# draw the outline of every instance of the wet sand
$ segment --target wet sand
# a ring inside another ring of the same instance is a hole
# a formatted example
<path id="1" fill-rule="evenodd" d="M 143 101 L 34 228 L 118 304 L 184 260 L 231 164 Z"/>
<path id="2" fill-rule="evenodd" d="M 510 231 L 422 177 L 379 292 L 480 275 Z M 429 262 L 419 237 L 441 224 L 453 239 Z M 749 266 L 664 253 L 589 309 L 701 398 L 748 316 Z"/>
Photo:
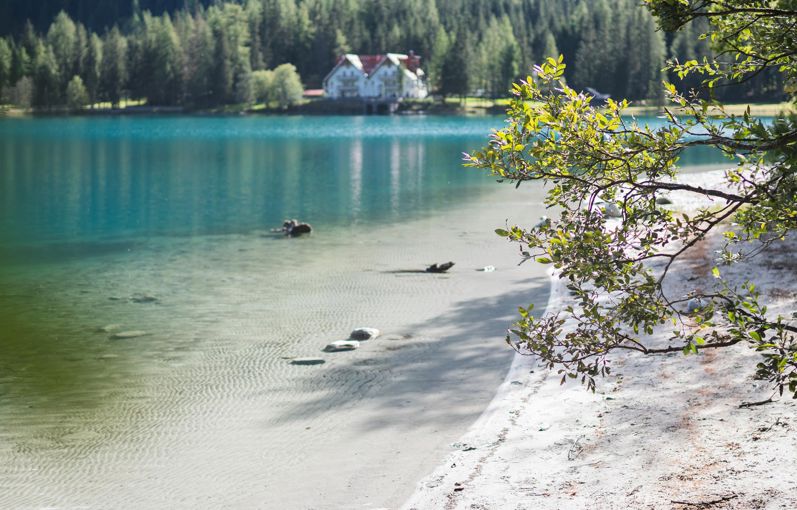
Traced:
<path id="1" fill-rule="evenodd" d="M 18 308 L 11 311 L 25 330 L 27 314 L 46 310 L 52 323 L 37 325 L 45 357 L 32 355 L 25 363 L 1 361 L 0 502 L 1 508 L 397 508 L 412 492 L 415 483 L 457 447 L 456 442 L 490 402 L 513 357 L 502 338 L 519 305 L 535 303 L 540 310 L 547 301 L 548 279 L 543 269 L 529 262 L 518 267 L 518 249 L 492 233 L 506 221 L 530 224 L 543 212 L 534 189 L 516 191 L 505 185 L 475 203 L 432 217 L 373 230 L 350 227 L 294 240 L 276 239 L 261 231 L 249 235 L 155 240 L 125 251 L 17 276 Z M 323 353 L 323 347 L 359 326 L 378 327 L 384 334 L 352 352 Z M 449 273 L 438 275 L 408 272 L 450 260 L 457 263 Z M 291 366 L 290 357 L 319 356 L 327 363 L 315 366 Z M 112 340 L 113 331 L 143 331 L 145 336 Z M 66 339 L 81 349 L 62 349 Z M 490 264 L 496 272 L 477 271 Z"/>

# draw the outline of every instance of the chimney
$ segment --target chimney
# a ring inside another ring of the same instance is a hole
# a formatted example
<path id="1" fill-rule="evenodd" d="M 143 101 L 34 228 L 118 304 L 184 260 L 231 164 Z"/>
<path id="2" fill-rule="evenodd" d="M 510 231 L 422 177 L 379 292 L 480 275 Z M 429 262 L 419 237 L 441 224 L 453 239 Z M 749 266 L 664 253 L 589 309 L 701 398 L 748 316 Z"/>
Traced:
<path id="1" fill-rule="evenodd" d="M 414 50 L 410 50 L 408 53 L 408 56 L 406 64 L 407 68 L 410 72 L 416 73 L 416 72 L 420 67 L 420 63 L 421 57 L 415 54 Z"/>

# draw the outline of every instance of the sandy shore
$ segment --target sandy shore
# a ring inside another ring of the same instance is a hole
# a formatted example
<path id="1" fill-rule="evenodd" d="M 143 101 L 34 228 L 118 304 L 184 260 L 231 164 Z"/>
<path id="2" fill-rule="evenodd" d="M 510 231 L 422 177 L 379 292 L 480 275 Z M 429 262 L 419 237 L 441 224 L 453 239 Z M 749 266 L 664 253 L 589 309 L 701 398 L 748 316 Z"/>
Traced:
<path id="1" fill-rule="evenodd" d="M 491 405 L 460 441 L 469 448 L 450 454 L 437 469 L 420 481 L 413 496 L 405 503 L 404 509 L 560 509 L 564 508 L 639 509 L 778 509 L 797 508 L 797 404 L 786 396 L 766 405 L 740 409 L 741 403 L 761 401 L 773 395 L 767 382 L 753 379 L 757 354 L 743 345 L 688 357 L 678 354 L 648 358 L 641 356 L 615 356 L 614 371 L 617 376 L 600 383 L 594 395 L 575 383 L 560 386 L 558 377 L 538 367 L 535 358 L 518 355 Z M 790 316 L 797 302 L 794 258 L 797 242 L 793 237 L 758 257 L 752 266 L 723 269 L 723 277 L 735 281 L 753 278 L 772 312 Z M 710 284 L 713 253 L 720 240 L 715 237 L 698 246 L 679 264 L 668 292 L 686 292 L 692 287 Z M 554 278 L 548 309 L 560 308 L 568 297 L 559 281 Z M 687 176 L 697 184 L 715 181 L 718 172 Z M 697 205 L 683 196 L 673 196 L 676 208 L 687 209 Z M 649 341 L 664 343 L 667 331 L 656 331 Z"/>

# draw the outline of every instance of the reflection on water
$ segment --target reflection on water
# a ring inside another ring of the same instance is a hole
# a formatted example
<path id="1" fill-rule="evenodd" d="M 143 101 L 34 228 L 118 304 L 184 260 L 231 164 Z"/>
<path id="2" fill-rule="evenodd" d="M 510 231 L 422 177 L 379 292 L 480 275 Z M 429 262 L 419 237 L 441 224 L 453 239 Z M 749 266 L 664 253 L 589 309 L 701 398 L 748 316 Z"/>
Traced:
<path id="1" fill-rule="evenodd" d="M 199 409 L 211 416 L 222 415 L 229 404 L 225 389 L 270 392 L 288 365 L 279 358 L 316 339 L 318 331 L 345 330 L 359 309 L 374 302 L 389 303 L 416 292 L 409 280 L 398 282 L 380 273 L 355 274 L 370 282 L 355 290 L 350 262 L 359 256 L 366 232 L 435 213 L 490 193 L 493 183 L 487 176 L 460 167 L 461 152 L 482 146 L 490 129 L 501 126 L 500 118 L 391 118 L 146 118 L 5 120 L 0 123 L 0 423 L 0 477 L 16 488 L 38 483 L 38 468 L 49 458 L 55 473 L 41 479 L 69 485 L 61 463 L 86 456 L 86 448 L 113 447 L 113 442 L 179 441 L 181 410 L 213 403 L 213 409 Z M 312 222 L 318 231 L 311 240 L 285 240 L 266 231 L 289 216 Z M 721 155 L 697 149 L 683 156 L 682 164 L 722 164 Z M 141 330 L 145 336 L 116 341 L 114 333 Z M 386 253 L 406 249 L 398 241 Z M 384 295 L 385 281 L 397 287 Z M 165 437 L 171 424 L 176 437 Z"/>
<path id="2" fill-rule="evenodd" d="M 213 293 L 197 273 L 200 259 L 217 256 L 203 240 L 225 236 L 234 247 L 238 235 L 246 236 L 242 244 L 257 243 L 259 270 L 278 288 L 284 258 L 298 256 L 265 234 L 269 227 L 280 225 L 284 217 L 297 217 L 313 223 L 321 233 L 340 232 L 331 243 L 345 243 L 348 228 L 420 217 L 484 193 L 490 179 L 461 169 L 459 153 L 480 144 L 496 119 L 298 118 L 136 118 L 9 120 L 0 121 L 0 375 L 0 418 L 14 421 L 16 434 L 43 426 L 66 430 L 104 408 L 112 410 L 115 397 L 147 387 L 147 373 L 174 356 L 174 349 L 201 337 L 195 327 L 215 312 L 185 308 L 191 294 Z M 121 329 L 144 329 L 149 335 L 122 343 L 109 340 L 113 332 L 99 329 L 114 324 Z M 129 301 L 135 292 L 155 293 L 159 302 L 142 304 Z M 235 274 L 232 261 L 240 245 L 215 263 Z M 60 413 L 68 411 L 73 416 L 65 421 Z"/>
<path id="3" fill-rule="evenodd" d="M 488 179 L 475 172 L 462 171 L 459 152 L 478 145 L 495 120 L 438 120 L 424 122 L 408 118 L 400 132 L 394 119 L 307 119 L 298 125 L 296 119 L 170 119 L 16 120 L 0 122 L 0 152 L 3 164 L 0 185 L 0 233 L 5 257 L 13 247 L 42 243 L 79 242 L 86 240 L 241 232 L 278 225 L 284 217 L 300 217 L 319 225 L 349 225 L 355 222 L 377 222 L 417 215 L 471 197 Z M 450 136 L 425 138 L 429 122 Z M 421 167 L 434 170 L 422 174 Z"/>

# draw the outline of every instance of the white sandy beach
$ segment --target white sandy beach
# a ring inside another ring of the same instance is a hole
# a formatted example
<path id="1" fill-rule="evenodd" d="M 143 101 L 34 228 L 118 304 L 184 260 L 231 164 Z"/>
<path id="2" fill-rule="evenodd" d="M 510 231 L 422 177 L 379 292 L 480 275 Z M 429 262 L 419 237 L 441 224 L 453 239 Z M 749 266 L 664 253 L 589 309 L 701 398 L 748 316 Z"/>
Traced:
<path id="1" fill-rule="evenodd" d="M 420 481 L 404 509 L 680 509 L 797 509 L 797 404 L 786 395 L 771 404 L 740 409 L 741 403 L 761 401 L 773 395 L 769 383 L 752 379 L 758 355 L 743 344 L 686 357 L 681 354 L 652 357 L 614 356 L 614 377 L 599 383 L 594 395 L 575 382 L 560 387 L 558 377 L 538 367 L 535 358 L 518 355 L 492 404 L 459 442 L 470 447 L 450 454 L 437 469 Z M 762 302 L 769 302 L 771 313 L 791 316 L 797 302 L 797 266 L 793 263 L 797 242 L 793 237 L 758 257 L 752 266 L 723 268 L 723 277 L 736 281 L 752 278 L 762 293 Z M 720 241 L 715 237 L 692 250 L 678 266 L 669 292 L 681 292 L 710 283 L 713 253 Z M 562 285 L 554 278 L 548 309 L 558 308 L 568 299 Z M 714 181 L 720 173 L 686 175 L 693 182 Z M 673 195 L 675 207 L 686 209 L 696 206 L 681 195 Z M 655 332 L 650 342 L 665 342 L 667 330 Z"/>

